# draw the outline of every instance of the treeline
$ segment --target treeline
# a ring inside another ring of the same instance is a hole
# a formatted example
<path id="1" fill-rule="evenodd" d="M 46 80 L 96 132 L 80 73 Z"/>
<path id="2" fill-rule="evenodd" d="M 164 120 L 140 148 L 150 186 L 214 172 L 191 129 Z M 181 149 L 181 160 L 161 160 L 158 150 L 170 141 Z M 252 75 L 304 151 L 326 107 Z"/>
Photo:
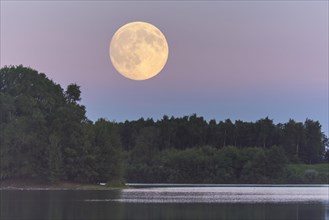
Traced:
<path id="1" fill-rule="evenodd" d="M 329 174 L 318 174 L 312 171 L 298 175 L 285 168 L 288 163 L 303 163 L 307 164 L 322 163 L 328 161 L 328 151 L 325 151 L 325 146 L 328 146 L 328 140 L 321 130 L 320 122 L 307 119 L 304 123 L 291 120 L 283 124 L 274 124 L 272 119 L 266 118 L 254 122 L 232 121 L 228 119 L 224 121 L 217 122 L 213 120 L 207 122 L 204 118 L 194 115 L 177 118 L 165 116 L 160 120 L 156 121 L 142 118 L 136 121 L 128 121 L 118 124 L 121 141 L 126 157 L 125 179 L 129 182 L 196 183 L 319 183 L 327 183 Z"/>
<path id="2" fill-rule="evenodd" d="M 218 122 L 214 120 L 208 121 L 196 115 L 175 118 L 164 116 L 161 120 L 143 119 L 118 123 L 100 119 L 93 123 L 85 115 L 86 111 L 84 106 L 80 104 L 81 92 L 78 85 L 72 83 L 64 90 L 44 74 L 22 66 L 13 66 L 0 69 L 0 145 L 0 179 L 21 178 L 38 178 L 50 181 L 66 180 L 84 182 L 107 182 L 117 184 L 124 180 L 128 182 L 213 183 L 255 183 L 278 182 L 302 182 L 293 174 L 286 171 L 286 163 L 320 163 L 328 160 L 328 151 L 324 151 L 329 141 L 321 131 L 320 122 L 307 119 L 304 123 L 291 120 L 283 124 L 274 124 L 272 119 L 264 118 L 254 122 L 233 121 L 227 120 Z M 325 177 L 319 176 L 320 183 Z"/>
<path id="3" fill-rule="evenodd" d="M 304 123 L 295 121 L 291 119 L 287 123 L 281 124 L 274 124 L 272 120 L 267 117 L 254 122 L 245 122 L 238 120 L 233 123 L 230 119 L 218 122 L 212 120 L 208 123 L 204 118 L 194 115 L 179 118 L 164 116 L 162 119 L 155 122 L 151 119 L 146 120 L 142 118 L 136 121 L 127 121 L 123 123 L 119 123 L 121 140 L 125 150 L 128 151 L 139 147 L 139 145 L 148 146 L 153 149 L 160 150 L 171 148 L 182 150 L 193 147 L 208 146 L 218 149 L 228 146 L 234 146 L 239 148 L 254 147 L 265 149 L 275 146 L 281 146 L 285 150 L 285 154 L 290 162 L 300 162 L 309 164 L 323 162 L 325 151 L 325 146 L 328 145 L 328 139 L 321 130 L 320 122 L 307 119 Z"/>

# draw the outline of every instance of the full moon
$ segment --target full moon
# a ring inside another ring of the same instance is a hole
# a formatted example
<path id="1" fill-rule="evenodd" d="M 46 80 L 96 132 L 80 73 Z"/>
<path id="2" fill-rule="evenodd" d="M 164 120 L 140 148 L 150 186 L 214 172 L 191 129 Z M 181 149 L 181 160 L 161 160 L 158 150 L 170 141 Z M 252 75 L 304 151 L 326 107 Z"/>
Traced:
<path id="1" fill-rule="evenodd" d="M 144 22 L 132 22 L 124 25 L 116 31 L 111 40 L 109 49 L 109 53 L 111 61 L 116 70 L 125 77 L 134 80 L 145 80 L 156 76 L 163 68 L 167 62 L 169 49 L 168 48 L 168 44 L 164 35 L 158 28 L 151 24 Z"/>

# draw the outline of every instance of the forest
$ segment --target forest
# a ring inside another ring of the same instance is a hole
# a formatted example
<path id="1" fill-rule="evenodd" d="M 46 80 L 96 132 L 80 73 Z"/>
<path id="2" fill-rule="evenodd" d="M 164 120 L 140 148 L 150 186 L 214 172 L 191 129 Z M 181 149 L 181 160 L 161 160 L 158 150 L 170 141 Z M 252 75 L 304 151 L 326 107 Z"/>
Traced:
<path id="1" fill-rule="evenodd" d="M 101 118 L 94 122 L 86 118 L 86 108 L 81 103 L 81 93 L 80 86 L 74 83 L 67 86 L 65 90 L 42 73 L 21 65 L 0 68 L 0 180 L 20 178 L 34 178 L 51 182 L 70 181 L 93 183 L 106 182 L 110 185 L 117 185 L 127 182 L 152 183 L 328 183 L 328 173 L 309 169 L 301 173 L 290 168 L 297 165 L 329 163 L 328 139 L 322 131 L 320 122 L 310 119 L 300 122 L 291 119 L 285 123 L 274 124 L 273 119 L 266 117 L 253 122 L 247 122 L 239 120 L 232 121 L 228 119 L 221 121 L 212 120 L 208 121 L 195 114 L 183 117 L 165 116 L 158 120 L 141 118 L 133 121 L 117 122 Z"/>

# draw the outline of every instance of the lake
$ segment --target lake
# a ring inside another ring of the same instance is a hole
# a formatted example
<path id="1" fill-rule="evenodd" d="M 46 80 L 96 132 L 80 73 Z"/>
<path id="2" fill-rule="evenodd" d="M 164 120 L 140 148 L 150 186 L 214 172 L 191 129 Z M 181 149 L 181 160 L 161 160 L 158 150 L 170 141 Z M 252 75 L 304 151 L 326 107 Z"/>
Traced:
<path id="1" fill-rule="evenodd" d="M 163 184 L 157 185 L 149 185 L 133 184 L 131 188 L 119 190 L 6 190 L 0 190 L 1 201 L 0 220 L 7 220 L 58 220 L 94 220 L 127 219 L 212 219 L 250 219 L 254 220 L 263 219 L 269 219 L 278 220 L 282 219 L 297 220 L 329 220 L 329 202 L 328 185 L 306 186 L 230 185 L 167 185 Z"/>

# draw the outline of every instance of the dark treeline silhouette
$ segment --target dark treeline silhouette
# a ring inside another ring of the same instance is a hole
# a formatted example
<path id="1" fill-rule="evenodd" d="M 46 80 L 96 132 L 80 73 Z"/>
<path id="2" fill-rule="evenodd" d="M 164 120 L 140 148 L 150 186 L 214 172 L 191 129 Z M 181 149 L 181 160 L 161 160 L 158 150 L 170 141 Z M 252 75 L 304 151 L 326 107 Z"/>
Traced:
<path id="1" fill-rule="evenodd" d="M 151 119 L 146 120 L 142 118 L 136 121 L 127 121 L 119 124 L 121 140 L 125 150 L 128 151 L 134 148 L 138 147 L 139 141 L 144 141 L 142 145 L 150 145 L 150 147 L 160 150 L 175 148 L 181 150 L 194 147 L 209 146 L 218 149 L 228 146 L 233 146 L 238 148 L 255 147 L 264 149 L 268 149 L 272 146 L 281 146 L 285 150 L 285 154 L 291 162 L 318 163 L 323 161 L 327 139 L 321 131 L 321 126 L 319 122 L 308 119 L 303 123 L 295 121 L 291 119 L 287 123 L 274 125 L 272 120 L 267 117 L 254 122 L 245 122 L 238 120 L 233 123 L 230 119 L 217 123 L 214 119 L 208 123 L 204 118 L 193 115 L 179 118 L 164 116 L 162 119 L 155 122 Z"/>
<path id="2" fill-rule="evenodd" d="M 142 118 L 136 121 L 128 121 L 118 124 L 122 146 L 126 154 L 126 166 L 125 179 L 130 182 L 197 183 L 300 183 L 311 182 L 308 177 L 298 177 L 284 168 L 287 163 L 302 163 L 311 164 L 324 162 L 329 159 L 324 147 L 328 145 L 327 137 L 321 132 L 321 126 L 319 122 L 308 119 L 303 123 L 290 120 L 286 123 L 274 124 L 272 120 L 267 117 L 254 122 L 244 122 L 240 120 L 233 122 L 229 119 L 218 122 L 214 120 L 207 122 L 204 118 L 194 115 L 177 118 L 165 116 L 160 120 L 146 119 Z M 323 176 L 318 179 L 314 182 L 327 182 L 327 177 Z M 306 176 L 314 174 L 306 172 Z"/>
<path id="3" fill-rule="evenodd" d="M 287 169 L 287 163 L 299 163 L 314 164 L 328 161 L 328 151 L 324 151 L 329 139 L 322 133 L 320 123 L 307 118 L 305 122 L 297 122 L 292 119 L 283 124 L 275 124 L 267 117 L 254 122 L 232 121 L 228 119 L 224 121 L 207 121 L 202 117 L 195 115 L 180 117 L 172 117 L 164 116 L 161 120 L 145 119 L 120 123 L 109 121 L 101 118 L 94 123 L 87 119 L 85 107 L 79 103 L 81 93 L 79 85 L 70 84 L 65 91 L 44 74 L 22 66 L 13 66 L 0 69 L 0 147 L 0 180 L 16 178 L 36 178 L 54 182 L 64 180 L 84 182 L 108 182 L 113 185 L 118 184 L 124 179 L 129 182 L 198 183 L 254 183 L 287 182 L 295 183 L 304 182 L 325 182 L 329 176 L 315 173 L 311 170 L 303 176 L 299 176 Z"/>

